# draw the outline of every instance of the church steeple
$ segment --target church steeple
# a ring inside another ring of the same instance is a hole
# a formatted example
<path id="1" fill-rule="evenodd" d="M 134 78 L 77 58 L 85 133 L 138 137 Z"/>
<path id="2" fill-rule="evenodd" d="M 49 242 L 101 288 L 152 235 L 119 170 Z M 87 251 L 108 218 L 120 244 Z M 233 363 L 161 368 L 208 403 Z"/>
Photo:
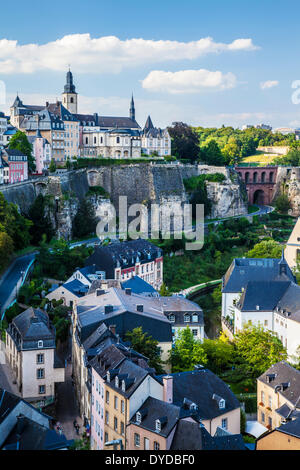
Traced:
<path id="1" fill-rule="evenodd" d="M 134 103 L 133 94 L 132 95 L 129 114 L 131 120 L 135 121 L 135 107 Z"/>
<path id="2" fill-rule="evenodd" d="M 63 104 L 66 109 L 73 114 L 77 114 L 77 95 L 75 86 L 73 82 L 73 77 L 72 73 L 69 68 L 69 70 L 66 75 L 66 83 L 64 87 L 64 91 L 62 95 L 63 97 Z"/>

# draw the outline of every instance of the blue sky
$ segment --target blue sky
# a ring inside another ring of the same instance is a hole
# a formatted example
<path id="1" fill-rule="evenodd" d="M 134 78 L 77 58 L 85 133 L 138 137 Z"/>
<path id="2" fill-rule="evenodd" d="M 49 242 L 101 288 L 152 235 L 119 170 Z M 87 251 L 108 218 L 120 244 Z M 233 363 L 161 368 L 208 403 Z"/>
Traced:
<path id="1" fill-rule="evenodd" d="M 127 115 L 131 91 L 135 96 L 137 119 L 142 126 L 149 113 L 157 126 L 165 126 L 178 119 L 194 125 L 213 126 L 227 125 L 240 126 L 245 123 L 265 122 L 274 126 L 300 126 L 300 106 L 292 103 L 292 82 L 300 78 L 298 54 L 299 32 L 299 2 L 288 0 L 239 1 L 165 0 L 147 2 L 113 0 L 59 1 L 43 2 L 33 0 L 26 2 L 16 0 L 13 7 L 7 2 L 1 6 L 2 16 L 0 35 L 0 79 L 5 82 L 7 93 L 6 104 L 1 106 L 6 111 L 18 90 L 25 103 L 41 103 L 60 97 L 63 87 L 68 63 L 70 63 L 79 95 L 79 112 L 97 112 L 104 115 Z M 210 42 L 197 43 L 207 37 L 213 38 Z M 109 36 L 115 36 L 114 40 L 105 40 Z M 60 42 L 66 36 L 70 37 Z"/>

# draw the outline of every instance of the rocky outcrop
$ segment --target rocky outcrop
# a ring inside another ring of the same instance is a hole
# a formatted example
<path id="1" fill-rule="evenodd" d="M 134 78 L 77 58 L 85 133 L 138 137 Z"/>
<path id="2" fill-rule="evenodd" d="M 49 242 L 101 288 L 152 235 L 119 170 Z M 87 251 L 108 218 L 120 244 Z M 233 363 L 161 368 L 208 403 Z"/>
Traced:
<path id="1" fill-rule="evenodd" d="M 277 174 L 277 179 L 274 191 L 274 200 L 280 193 L 284 193 L 288 196 L 291 206 L 290 214 L 294 216 L 300 216 L 300 167 L 287 168 L 289 167 L 279 167 Z"/>
<path id="2" fill-rule="evenodd" d="M 222 173 L 227 177 L 223 183 L 207 183 L 208 194 L 212 201 L 212 218 L 242 214 L 247 213 L 247 205 L 244 199 L 243 187 L 236 173 L 223 167 L 213 167 L 205 165 L 185 165 L 144 163 L 142 164 L 118 165 L 84 169 L 53 175 L 14 185 L 1 189 L 6 199 L 17 204 L 21 211 L 26 214 L 37 195 L 41 193 L 49 196 L 54 200 L 50 215 L 58 237 L 71 238 L 72 234 L 72 222 L 76 213 L 81 200 L 86 196 L 91 186 L 102 186 L 108 194 L 118 213 L 119 196 L 127 196 L 128 205 L 136 203 L 141 203 L 148 206 L 152 203 L 164 204 L 171 208 L 172 204 L 187 203 L 189 199 L 184 187 L 184 179 L 207 173 Z M 100 212 L 100 207 L 109 207 L 109 200 L 104 196 L 88 195 L 96 214 Z"/>

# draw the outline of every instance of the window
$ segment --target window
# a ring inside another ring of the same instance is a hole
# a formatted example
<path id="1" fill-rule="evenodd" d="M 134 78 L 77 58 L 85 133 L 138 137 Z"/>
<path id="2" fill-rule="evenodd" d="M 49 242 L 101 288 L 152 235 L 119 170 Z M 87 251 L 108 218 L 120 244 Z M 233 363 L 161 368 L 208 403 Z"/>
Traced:
<path id="1" fill-rule="evenodd" d="M 198 322 L 198 315 L 197 314 L 193 314 L 192 319 L 193 322 Z"/>
<path id="2" fill-rule="evenodd" d="M 264 326 L 268 326 L 268 320 L 264 320 Z"/>
<path id="3" fill-rule="evenodd" d="M 134 444 L 136 447 L 140 447 L 140 435 L 136 433 L 134 435 Z"/>
<path id="4" fill-rule="evenodd" d="M 222 419 L 222 427 L 221 425 L 222 429 L 223 429 L 227 430 L 228 426 L 228 420 L 229 419 L 226 418 Z"/>
<path id="5" fill-rule="evenodd" d="M 108 442 L 108 434 L 109 433 L 105 432 L 105 440 L 103 441 Z"/>
<path id="6" fill-rule="evenodd" d="M 269 408 L 273 409 L 272 408 L 272 398 L 273 397 L 269 396 L 268 403 Z"/>
<path id="7" fill-rule="evenodd" d="M 155 422 L 156 428 L 156 432 L 161 432 L 161 424 L 160 420 L 157 419 Z"/>
<path id="8" fill-rule="evenodd" d="M 121 400 L 121 411 L 123 415 L 125 411 L 125 405 L 123 400 Z"/>
<path id="9" fill-rule="evenodd" d="M 41 369 L 37 369 L 37 379 L 43 379 L 45 377 L 44 370 L 42 367 Z"/>
<path id="10" fill-rule="evenodd" d="M 121 421 L 121 435 L 124 435 L 125 431 L 125 427 L 124 422 Z"/>
<path id="11" fill-rule="evenodd" d="M 193 336 L 198 336 L 198 330 L 196 329 L 192 329 Z"/>
<path id="12" fill-rule="evenodd" d="M 174 322 L 175 322 L 175 315 L 173 314 L 172 313 L 169 317 L 169 321 Z"/>
<path id="13" fill-rule="evenodd" d="M 219 402 L 219 409 L 224 409 L 225 407 L 225 400 L 223 399 L 222 398 Z"/>
<path id="14" fill-rule="evenodd" d="M 118 407 L 118 398 L 116 395 L 114 398 L 114 407 L 117 411 Z"/>
<path id="15" fill-rule="evenodd" d="M 42 348 L 43 346 L 43 342 L 44 341 L 40 340 L 38 342 L 38 348 Z"/>
<path id="16" fill-rule="evenodd" d="M 109 404 L 109 393 L 110 392 L 106 391 L 106 403 Z"/>
<path id="17" fill-rule="evenodd" d="M 263 391 L 261 391 L 261 401 L 264 405 L 265 399 L 265 395 Z"/>
<path id="18" fill-rule="evenodd" d="M 117 431 L 118 429 L 118 421 L 116 417 L 114 417 L 114 430 Z"/>
<path id="19" fill-rule="evenodd" d="M 262 411 L 261 416 L 261 420 L 264 424 L 265 420 L 265 415 Z"/>
<path id="20" fill-rule="evenodd" d="M 106 410 L 105 415 L 105 422 L 108 426 L 109 422 L 109 414 Z"/>
<path id="21" fill-rule="evenodd" d="M 44 354 L 37 354 L 37 364 L 41 364 L 44 363 Z"/>
<path id="22" fill-rule="evenodd" d="M 141 416 L 140 412 L 137 412 L 136 415 L 136 423 L 139 424 L 141 423 Z"/>
<path id="23" fill-rule="evenodd" d="M 45 394 L 45 385 L 40 385 L 39 388 L 39 394 Z"/>
<path id="24" fill-rule="evenodd" d="M 154 450 L 160 450 L 160 446 L 158 442 L 154 441 Z"/>
<path id="25" fill-rule="evenodd" d="M 186 314 L 184 316 L 184 322 L 190 322 L 190 315 Z"/>
<path id="26" fill-rule="evenodd" d="M 270 416 L 268 419 L 268 425 L 271 429 L 272 427 L 272 419 Z"/>

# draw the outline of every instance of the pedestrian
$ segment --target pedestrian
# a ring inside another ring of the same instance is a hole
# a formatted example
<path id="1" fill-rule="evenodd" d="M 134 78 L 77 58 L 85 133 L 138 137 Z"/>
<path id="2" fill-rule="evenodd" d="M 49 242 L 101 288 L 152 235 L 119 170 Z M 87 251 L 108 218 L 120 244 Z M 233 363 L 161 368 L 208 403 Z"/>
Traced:
<path id="1" fill-rule="evenodd" d="M 76 418 L 73 422 L 73 425 L 75 429 L 77 424 Z"/>
<path id="2" fill-rule="evenodd" d="M 79 428 L 80 428 L 78 424 L 76 424 L 76 427 L 75 427 L 77 435 L 79 435 Z"/>

